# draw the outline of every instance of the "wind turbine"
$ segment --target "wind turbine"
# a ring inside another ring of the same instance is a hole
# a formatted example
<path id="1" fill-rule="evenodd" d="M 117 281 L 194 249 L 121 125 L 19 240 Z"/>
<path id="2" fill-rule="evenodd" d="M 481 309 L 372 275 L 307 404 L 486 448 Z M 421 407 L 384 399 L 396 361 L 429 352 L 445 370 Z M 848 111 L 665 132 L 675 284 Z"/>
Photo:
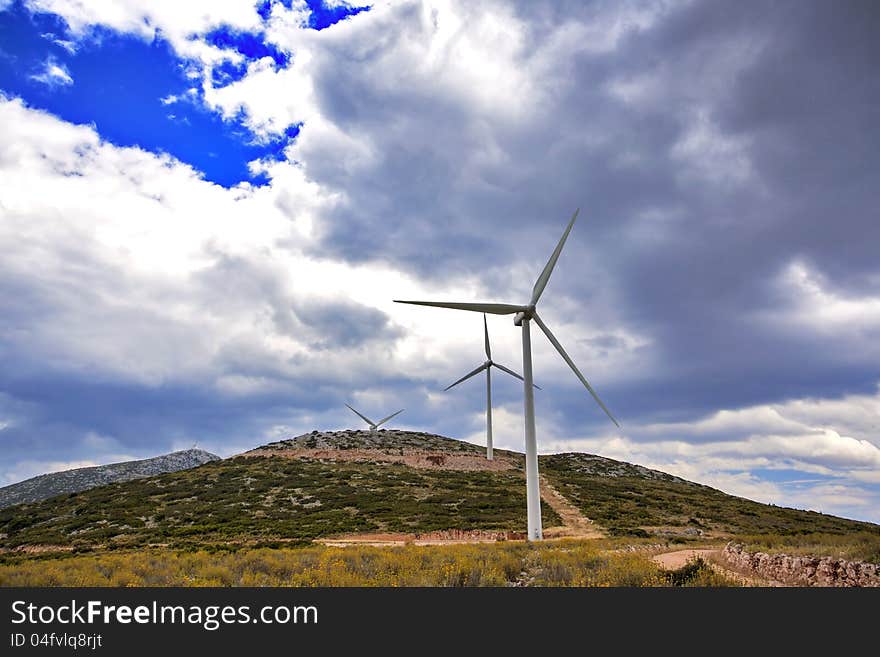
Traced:
<path id="1" fill-rule="evenodd" d="M 514 314 L 514 324 L 522 327 L 526 467 L 528 534 L 529 540 L 542 540 L 542 530 L 535 423 L 530 328 L 530 323 L 533 319 L 608 417 L 619 427 L 619 424 L 576 366 L 557 339 L 536 312 L 536 306 L 545 288 L 579 212 L 577 208 L 551 256 L 534 285 L 529 305 L 519 305 L 492 303 L 477 303 L 410 301 L 395 300 L 395 302 L 504 315 Z"/>
<path id="2" fill-rule="evenodd" d="M 506 373 L 522 381 L 523 377 L 510 369 L 492 360 L 486 317 L 483 313 L 484 324 L 485 350 L 487 360 L 482 364 L 466 375 L 445 388 L 444 392 L 485 370 L 486 374 L 486 390 L 487 398 L 486 413 L 487 435 L 487 460 L 493 460 L 492 408 L 491 385 L 491 369 L 493 366 Z M 541 389 L 536 384 L 536 388 Z"/>
<path id="3" fill-rule="evenodd" d="M 349 405 L 345 404 L 348 408 L 356 414 L 368 424 L 372 433 L 376 433 L 377 428 L 405 410 L 404 408 L 376 422 L 374 422 Z"/>

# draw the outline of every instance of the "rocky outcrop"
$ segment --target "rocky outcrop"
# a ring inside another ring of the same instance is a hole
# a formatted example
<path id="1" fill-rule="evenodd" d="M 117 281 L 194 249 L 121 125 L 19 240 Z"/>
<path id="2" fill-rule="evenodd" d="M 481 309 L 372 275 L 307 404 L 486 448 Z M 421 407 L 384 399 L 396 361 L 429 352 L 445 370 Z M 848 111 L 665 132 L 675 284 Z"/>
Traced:
<path id="1" fill-rule="evenodd" d="M 742 544 L 728 543 L 723 552 L 724 558 L 733 569 L 755 574 L 762 578 L 781 582 L 788 585 L 818 587 L 880 587 L 880 565 L 865 562 L 849 561 L 827 557 L 796 556 L 783 554 L 770 554 L 763 552 L 748 552 Z"/>
<path id="2" fill-rule="evenodd" d="M 104 485 L 193 468 L 211 461 L 219 460 L 218 456 L 199 449 L 191 449 L 171 453 L 152 458 L 70 470 L 41 475 L 0 489 L 0 508 L 26 503 L 35 502 L 59 495 L 79 492 Z"/>

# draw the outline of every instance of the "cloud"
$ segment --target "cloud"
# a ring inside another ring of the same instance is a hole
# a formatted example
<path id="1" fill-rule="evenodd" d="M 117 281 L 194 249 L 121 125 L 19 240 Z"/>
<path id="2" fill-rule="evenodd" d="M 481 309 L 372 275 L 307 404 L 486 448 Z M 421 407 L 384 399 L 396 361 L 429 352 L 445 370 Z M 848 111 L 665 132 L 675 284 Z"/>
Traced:
<path id="1" fill-rule="evenodd" d="M 259 30 L 262 21 L 255 10 L 254 2 L 247 0 L 194 0 L 184 3 L 159 3 L 136 0 L 125 0 L 97 3 L 85 3 L 74 0 L 27 0 L 25 4 L 31 11 L 54 14 L 63 18 L 73 36 L 80 39 L 89 38 L 97 27 L 123 33 L 136 34 L 149 41 L 159 36 L 169 41 L 179 53 L 185 56 L 215 61 L 223 57 L 219 50 L 192 36 L 205 34 L 212 29 L 225 25 L 231 28 L 246 31 Z"/>
<path id="2" fill-rule="evenodd" d="M 65 459 L 84 456 L 88 431 L 112 437 L 132 453 L 197 438 L 214 441 L 218 452 L 280 434 L 347 423 L 343 400 L 390 412 L 405 404 L 411 426 L 479 440 L 482 420 L 482 396 L 436 392 L 481 360 L 480 317 L 394 304 L 392 298 L 524 301 L 574 207 L 582 211 L 542 301 L 542 315 L 626 429 L 617 435 L 543 337 L 533 340 L 543 450 L 584 449 L 649 465 L 776 503 L 815 505 L 866 518 L 873 512 L 857 501 L 877 499 L 878 288 L 876 198 L 880 144 L 872 110 L 880 101 L 873 65 L 878 55 L 871 10 L 753 3 L 519 3 L 405 2 L 381 4 L 322 30 L 309 29 L 306 6 L 274 4 L 262 17 L 251 3 L 160 5 L 129 0 L 111 5 L 42 0 L 28 6 L 62 14 L 76 39 L 97 39 L 103 29 L 167 40 L 200 93 L 187 99 L 266 140 L 300 126 L 279 155 L 253 164 L 271 184 L 214 186 L 194 167 L 172 157 L 108 145 L 97 128 L 71 125 L 6 98 L 0 106 L 0 210 L 1 284 L 0 351 L 11 364 L 0 389 L 18 402 L 9 459 L 24 458 L 28 437 L 38 432 L 44 453 L 73 434 Z M 498 378 L 498 424 L 510 447 L 520 444 L 521 389 Z M 207 35 L 218 29 L 259 36 L 264 47 L 290 58 L 252 57 L 211 42 Z M 493 354 L 519 370 L 519 334 L 507 318 L 492 317 Z M 224 76 L 212 74 L 224 62 L 235 65 Z M 80 394 L 92 407 L 66 400 Z"/>
<path id="3" fill-rule="evenodd" d="M 51 87 L 64 86 L 72 85 L 74 81 L 66 67 L 50 57 L 45 63 L 44 70 L 40 73 L 29 76 L 31 79 Z"/>
<path id="4" fill-rule="evenodd" d="M 390 319 L 390 289 L 419 289 L 411 278 L 382 265 L 366 266 L 316 258 L 303 251 L 312 239 L 310 217 L 335 200 L 314 188 L 293 165 L 276 172 L 279 188 L 223 188 L 204 181 L 188 166 L 172 158 L 105 143 L 91 127 L 70 125 L 13 99 L 0 101 L 2 197 L 0 244 L 9 255 L 0 266 L 2 353 L 6 364 L 0 386 L 22 409 L 4 433 L 7 458 L 54 452 L 62 440 L 72 458 L 106 451 L 88 438 L 98 432 L 119 444 L 112 452 L 140 453 L 206 437 L 206 431 L 220 431 L 213 449 L 226 453 L 225 441 L 250 446 L 279 422 L 302 414 L 304 422 L 378 384 L 390 399 L 395 390 L 418 399 L 421 385 L 401 376 L 400 359 L 421 361 L 424 341 Z"/>

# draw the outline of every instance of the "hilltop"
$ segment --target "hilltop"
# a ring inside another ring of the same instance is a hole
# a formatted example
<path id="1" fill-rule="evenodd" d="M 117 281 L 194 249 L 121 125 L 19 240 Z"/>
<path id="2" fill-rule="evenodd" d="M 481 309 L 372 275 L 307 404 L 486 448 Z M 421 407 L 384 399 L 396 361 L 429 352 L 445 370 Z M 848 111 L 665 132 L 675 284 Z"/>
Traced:
<path id="1" fill-rule="evenodd" d="M 150 458 L 90 467 L 72 469 L 38 476 L 4 487 L 0 488 L 0 508 L 26 503 L 32 503 L 59 495 L 79 492 L 111 483 L 128 481 L 139 478 L 188 469 L 221 458 L 201 449 L 188 449 Z"/>
<path id="2" fill-rule="evenodd" d="M 114 483 L 0 511 L 0 549 L 38 549 L 88 550 L 123 547 L 280 546 L 353 535 L 444 536 L 517 537 L 525 530 L 524 457 L 520 453 L 496 449 L 496 461 L 486 461 L 483 447 L 427 433 L 383 430 L 374 434 L 367 431 L 314 432 L 265 445 L 229 459 L 213 460 L 195 468 Z M 599 535 L 669 541 L 720 540 L 753 535 L 795 535 L 820 533 L 842 537 L 858 534 L 880 542 L 880 526 L 822 514 L 762 504 L 641 466 L 589 454 L 574 453 L 541 456 L 542 514 L 547 534 L 586 536 Z"/>
<path id="3" fill-rule="evenodd" d="M 258 449 L 263 449 L 281 451 L 293 449 L 328 449 L 335 450 L 372 449 L 383 452 L 389 452 L 401 449 L 485 455 L 485 448 L 466 442 L 424 432 L 388 429 L 380 429 L 374 433 L 367 430 L 315 431 L 292 438 L 270 443 Z M 500 450 L 508 455 L 514 453 Z"/>

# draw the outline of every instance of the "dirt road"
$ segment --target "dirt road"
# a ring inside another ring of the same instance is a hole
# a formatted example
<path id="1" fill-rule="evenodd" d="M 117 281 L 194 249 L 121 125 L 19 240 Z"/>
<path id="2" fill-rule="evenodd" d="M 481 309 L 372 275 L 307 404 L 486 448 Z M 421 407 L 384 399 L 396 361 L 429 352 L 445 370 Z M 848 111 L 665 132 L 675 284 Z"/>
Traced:
<path id="1" fill-rule="evenodd" d="M 651 559 L 662 568 L 668 570 L 676 570 L 682 568 L 690 561 L 697 558 L 703 559 L 713 570 L 743 586 L 752 587 L 780 587 L 785 585 L 775 581 L 762 579 L 735 571 L 726 566 L 723 557 L 723 552 L 721 548 L 701 548 L 697 549 L 686 549 L 657 554 Z"/>
<path id="2" fill-rule="evenodd" d="M 719 557 L 722 551 L 717 548 L 709 548 L 705 549 L 690 549 L 680 550 L 653 555 L 652 560 L 662 568 L 669 570 L 676 570 L 685 566 L 688 562 L 697 558 L 701 558 L 705 561 L 709 561 L 712 556 Z"/>
<path id="3" fill-rule="evenodd" d="M 544 477 L 539 476 L 541 499 L 545 502 L 559 515 L 563 522 L 563 527 L 549 527 L 543 532 L 546 538 L 574 537 L 581 538 L 604 538 L 604 533 L 594 525 L 592 521 L 581 513 L 573 504 L 553 487 Z"/>

